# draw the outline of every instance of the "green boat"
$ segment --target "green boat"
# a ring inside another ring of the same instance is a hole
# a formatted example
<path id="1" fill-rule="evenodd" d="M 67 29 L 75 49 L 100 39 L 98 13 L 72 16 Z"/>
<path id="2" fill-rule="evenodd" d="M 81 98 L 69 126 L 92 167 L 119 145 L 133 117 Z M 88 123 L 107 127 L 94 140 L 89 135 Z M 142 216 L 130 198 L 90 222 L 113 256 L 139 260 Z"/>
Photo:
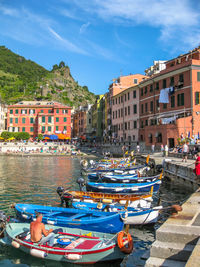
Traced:
<path id="1" fill-rule="evenodd" d="M 30 238 L 30 224 L 24 223 L 7 223 L 5 227 L 4 237 L 0 239 L 0 242 L 7 245 L 11 245 L 17 249 L 19 249 L 35 257 L 51 260 L 68 262 L 76 264 L 93 264 L 97 262 L 118 260 L 124 258 L 125 254 L 119 249 L 117 241 L 117 235 L 107 234 L 109 233 L 92 232 L 80 229 L 74 228 L 67 228 L 65 227 L 59 228 L 55 226 L 46 225 L 46 229 L 53 228 L 55 233 L 54 242 L 53 246 L 51 247 L 46 244 L 33 243 Z M 126 243 L 127 237 L 122 240 Z"/>

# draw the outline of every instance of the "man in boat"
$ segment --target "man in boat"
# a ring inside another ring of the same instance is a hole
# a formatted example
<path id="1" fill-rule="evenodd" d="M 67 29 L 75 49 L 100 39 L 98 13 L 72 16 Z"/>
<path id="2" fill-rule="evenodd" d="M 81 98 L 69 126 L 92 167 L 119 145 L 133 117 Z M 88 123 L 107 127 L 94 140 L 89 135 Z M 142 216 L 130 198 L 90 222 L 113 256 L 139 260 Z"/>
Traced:
<path id="1" fill-rule="evenodd" d="M 31 222 L 30 226 L 31 240 L 34 243 L 45 244 L 47 241 L 49 246 L 53 246 L 54 242 L 54 236 L 53 229 L 47 230 L 46 230 L 44 225 L 42 222 L 42 215 L 41 213 L 37 213 L 36 217 L 36 221 Z"/>

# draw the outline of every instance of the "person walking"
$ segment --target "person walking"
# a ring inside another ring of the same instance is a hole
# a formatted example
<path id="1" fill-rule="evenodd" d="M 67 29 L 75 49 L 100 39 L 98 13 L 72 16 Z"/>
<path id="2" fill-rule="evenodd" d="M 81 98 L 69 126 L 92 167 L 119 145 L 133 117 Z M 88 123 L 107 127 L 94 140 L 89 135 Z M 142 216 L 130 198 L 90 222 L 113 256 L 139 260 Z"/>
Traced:
<path id="1" fill-rule="evenodd" d="M 183 157 L 182 162 L 185 162 L 183 161 L 187 162 L 187 158 L 189 150 L 189 147 L 185 142 L 182 149 Z"/>
<path id="2" fill-rule="evenodd" d="M 161 151 L 163 157 L 164 155 L 164 147 L 162 143 L 161 145 Z"/>

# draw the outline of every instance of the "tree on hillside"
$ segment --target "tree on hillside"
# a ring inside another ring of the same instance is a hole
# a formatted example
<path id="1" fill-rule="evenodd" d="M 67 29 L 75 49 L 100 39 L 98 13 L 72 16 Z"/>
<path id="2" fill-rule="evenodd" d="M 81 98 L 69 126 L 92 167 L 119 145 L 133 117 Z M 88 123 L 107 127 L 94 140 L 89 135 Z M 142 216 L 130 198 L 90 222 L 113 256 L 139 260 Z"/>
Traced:
<path id="1" fill-rule="evenodd" d="M 64 61 L 61 61 L 59 64 L 59 68 L 61 68 L 65 67 L 65 65 Z"/>

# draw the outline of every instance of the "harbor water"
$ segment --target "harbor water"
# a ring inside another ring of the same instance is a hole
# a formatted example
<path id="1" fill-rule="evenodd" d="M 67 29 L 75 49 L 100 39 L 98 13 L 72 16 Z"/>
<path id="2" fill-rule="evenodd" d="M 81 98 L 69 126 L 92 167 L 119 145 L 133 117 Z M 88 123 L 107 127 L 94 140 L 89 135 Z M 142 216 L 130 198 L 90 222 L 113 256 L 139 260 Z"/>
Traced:
<path id="1" fill-rule="evenodd" d="M 8 215 L 15 215 L 11 205 L 15 203 L 31 203 L 45 205 L 60 206 L 60 200 L 56 192 L 57 186 L 62 186 L 65 188 L 71 186 L 71 189 L 79 189 L 76 180 L 81 176 L 80 159 L 62 156 L 25 156 L 0 156 L 0 197 L 1 209 Z M 126 256 L 121 263 L 111 263 L 97 264 L 94 266 L 102 266 L 106 267 L 111 266 L 124 266 L 122 267 L 144 266 L 145 261 L 140 258 L 150 247 L 154 239 L 155 231 L 161 223 L 165 221 L 169 215 L 169 214 L 166 208 L 161 214 L 159 221 L 155 225 L 131 227 L 129 232 L 132 234 L 134 243 L 134 250 L 130 256 Z M 73 266 L 72 264 L 64 263 L 59 263 L 35 258 L 16 249 L 0 245 L 0 266 L 5 266 L 9 267 L 18 266 L 28 267 L 57 266 Z M 159 193 L 154 198 L 155 204 L 160 197 L 162 206 L 167 207 L 173 204 L 180 204 L 187 199 L 191 193 L 191 190 L 178 184 L 172 183 L 164 179 Z"/>

